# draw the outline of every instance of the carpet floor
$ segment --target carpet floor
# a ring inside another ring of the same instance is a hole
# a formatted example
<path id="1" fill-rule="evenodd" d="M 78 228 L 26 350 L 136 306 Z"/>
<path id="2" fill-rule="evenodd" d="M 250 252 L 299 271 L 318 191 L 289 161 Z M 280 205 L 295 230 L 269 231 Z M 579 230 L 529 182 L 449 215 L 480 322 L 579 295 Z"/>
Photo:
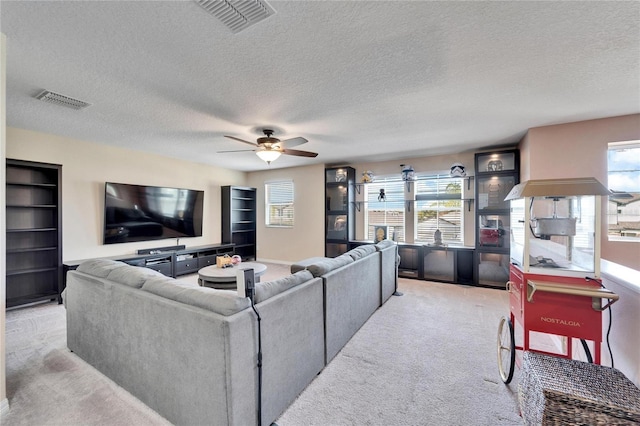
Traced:
<path id="1" fill-rule="evenodd" d="M 496 335 L 499 318 L 508 313 L 507 293 L 503 291 L 406 279 L 400 279 L 399 289 L 405 296 L 393 297 L 378 310 L 276 422 L 281 426 L 329 425 L 522 425 L 517 406 L 517 370 L 513 381 L 508 387 L 501 382 L 496 363 Z M 66 347 L 66 321 L 64 307 L 54 302 L 7 311 L 6 320 L 7 384 L 10 412 L 1 419 L 2 425 L 169 425 L 166 420 L 72 353 Z M 285 274 L 289 267 L 270 264 L 263 281 Z M 198 276 L 190 276 L 183 279 L 195 280 Z"/>

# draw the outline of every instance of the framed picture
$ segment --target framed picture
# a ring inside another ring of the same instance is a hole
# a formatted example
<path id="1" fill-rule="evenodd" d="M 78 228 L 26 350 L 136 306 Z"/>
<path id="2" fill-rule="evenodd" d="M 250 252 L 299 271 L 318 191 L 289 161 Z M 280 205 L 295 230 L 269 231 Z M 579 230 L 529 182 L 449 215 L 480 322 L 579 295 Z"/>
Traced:
<path id="1" fill-rule="evenodd" d="M 375 225 L 377 226 L 374 226 L 374 242 L 379 242 L 383 240 L 387 239 L 388 231 L 388 226 L 379 225 Z"/>

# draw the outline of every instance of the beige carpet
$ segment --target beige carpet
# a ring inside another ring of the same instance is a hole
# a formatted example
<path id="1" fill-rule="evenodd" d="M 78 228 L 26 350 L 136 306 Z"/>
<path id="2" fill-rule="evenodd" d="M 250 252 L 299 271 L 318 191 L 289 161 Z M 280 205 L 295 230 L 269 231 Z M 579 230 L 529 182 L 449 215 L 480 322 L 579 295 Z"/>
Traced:
<path id="1" fill-rule="evenodd" d="M 497 367 L 496 342 L 499 318 L 508 313 L 507 293 L 503 291 L 404 279 L 400 279 L 400 289 L 405 296 L 393 297 L 376 312 L 334 359 L 278 420 L 279 426 L 326 425 L 521 425 L 517 404 L 517 375 L 509 386 L 502 384 Z"/>
<path id="2" fill-rule="evenodd" d="M 496 290 L 401 279 L 400 288 L 406 295 L 392 298 L 378 310 L 345 347 L 278 420 L 279 426 L 318 425 L 522 425 L 518 415 L 516 395 L 517 373 L 510 387 L 500 381 L 496 361 L 496 334 L 499 317 L 509 312 L 506 293 Z M 7 381 L 10 411 L 1 421 L 3 425 L 167 425 L 164 419 L 66 349 L 65 313 L 62 305 L 51 303 L 7 311 Z M 288 267 L 270 264 L 263 281 L 285 274 Z M 195 280 L 195 275 L 184 279 Z"/>

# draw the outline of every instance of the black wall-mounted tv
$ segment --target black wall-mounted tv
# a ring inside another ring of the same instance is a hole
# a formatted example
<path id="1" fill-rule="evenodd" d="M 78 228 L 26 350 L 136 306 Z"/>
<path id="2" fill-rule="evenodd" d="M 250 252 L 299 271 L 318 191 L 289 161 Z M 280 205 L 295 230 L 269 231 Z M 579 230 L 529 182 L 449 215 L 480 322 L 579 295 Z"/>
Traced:
<path id="1" fill-rule="evenodd" d="M 125 184 L 106 182 L 105 187 L 104 244 L 135 242 L 163 239 L 202 236 L 204 191 L 186 189 Z"/>

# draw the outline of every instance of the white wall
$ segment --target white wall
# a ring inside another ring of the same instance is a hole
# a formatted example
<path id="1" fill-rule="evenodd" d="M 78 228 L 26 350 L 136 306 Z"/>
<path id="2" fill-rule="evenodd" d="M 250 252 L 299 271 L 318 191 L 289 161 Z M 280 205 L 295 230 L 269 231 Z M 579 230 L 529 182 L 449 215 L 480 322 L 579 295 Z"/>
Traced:
<path id="1" fill-rule="evenodd" d="M 521 156 L 522 162 L 528 165 L 521 179 L 547 179 L 581 177 L 594 177 L 608 187 L 608 170 L 607 157 L 608 143 L 614 142 L 640 139 L 640 114 L 630 115 L 541 127 L 530 129 L 520 145 L 522 151 L 528 160 Z M 606 215 L 607 207 L 607 199 L 603 196 L 602 207 L 605 220 L 602 221 L 601 233 L 602 239 L 601 250 L 602 258 L 640 271 L 640 245 L 636 242 L 608 240 Z"/>
<path id="2" fill-rule="evenodd" d="M 609 324 L 609 316 L 611 312 L 611 331 L 609 336 L 614 362 L 614 366 L 622 372 L 640 388 L 640 332 L 638 328 L 640 324 L 640 272 L 604 260 L 602 267 L 602 277 L 604 286 L 618 295 L 620 299 L 612 305 L 610 311 L 606 310 L 602 314 L 603 319 L 602 356 L 602 364 L 612 366 L 606 340 L 607 331 Z"/>
<path id="3" fill-rule="evenodd" d="M 310 166 L 253 172 L 248 173 L 248 186 L 257 188 L 257 204 L 258 208 L 257 225 L 257 258 L 264 261 L 273 260 L 280 262 L 292 263 L 309 257 L 324 256 L 324 164 Z M 290 228 L 265 227 L 265 195 L 264 186 L 267 181 L 294 180 L 294 226 Z"/>
<path id="4" fill-rule="evenodd" d="M 175 245 L 176 239 L 161 240 L 146 242 L 103 245 L 104 195 L 105 181 L 135 184 L 176 187 L 205 190 L 203 237 L 180 239 L 180 243 L 188 246 L 221 243 L 221 202 L 220 187 L 224 185 L 246 185 L 246 173 L 178 160 L 147 153 L 14 128 L 7 128 L 7 158 L 62 164 L 63 261 L 71 261 L 95 257 L 133 254 L 139 249 Z"/>
<path id="5" fill-rule="evenodd" d="M 270 170 L 248 173 L 248 186 L 257 188 L 258 200 L 257 236 L 258 244 L 257 257 L 262 260 L 272 260 L 289 263 L 310 257 L 324 256 L 324 234 L 325 230 L 324 203 L 324 165 L 314 165 L 302 167 Z M 451 165 L 456 162 L 464 164 L 469 175 L 474 175 L 474 153 L 463 153 L 462 154 L 415 158 L 404 161 L 400 160 L 372 163 L 340 164 L 352 166 L 356 169 L 356 181 L 360 181 L 361 173 L 366 170 L 372 170 L 376 176 L 400 174 L 400 164 L 411 164 L 417 172 L 449 172 Z M 293 179 L 295 188 L 295 223 L 293 229 L 265 227 L 264 206 L 264 183 L 270 181 L 282 180 Z M 474 210 L 472 204 L 470 213 L 465 205 L 465 220 L 464 224 L 465 236 L 465 245 L 474 246 Z M 364 217 L 362 212 L 356 214 L 356 239 L 364 239 Z"/>

